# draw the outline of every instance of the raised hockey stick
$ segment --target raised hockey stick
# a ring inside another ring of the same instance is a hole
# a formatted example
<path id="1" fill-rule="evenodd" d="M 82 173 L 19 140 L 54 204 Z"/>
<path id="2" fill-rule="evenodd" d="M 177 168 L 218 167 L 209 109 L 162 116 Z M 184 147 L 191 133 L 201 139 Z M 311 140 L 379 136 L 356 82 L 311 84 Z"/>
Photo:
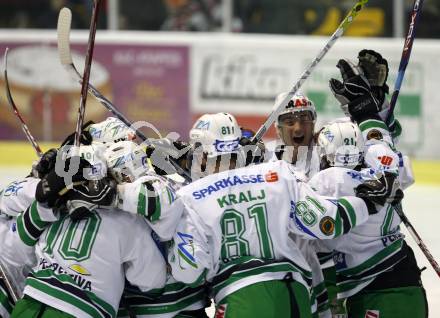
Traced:
<path id="1" fill-rule="evenodd" d="M 57 29 L 58 50 L 61 63 L 65 68 L 73 77 L 77 81 L 82 85 L 83 78 L 77 69 L 73 61 L 70 46 L 70 35 L 72 15 L 70 9 L 66 8 L 62 8 L 59 14 Z M 115 105 L 102 94 L 89 82 L 88 88 L 88 92 L 93 96 L 108 110 L 127 126 L 133 128 L 133 123 L 126 118 L 117 108 Z M 138 128 L 134 128 L 136 134 L 140 139 L 157 148 L 166 147 L 166 145 L 156 143 L 146 137 Z M 177 173 L 183 176 L 188 182 L 191 178 L 187 171 L 186 171 L 180 167 L 174 158 L 170 157 L 170 161 Z"/>
<path id="2" fill-rule="evenodd" d="M 416 31 L 416 27 L 418 23 L 424 0 L 415 0 L 412 11 L 411 16 L 408 32 L 405 40 L 400 62 L 399 66 L 398 73 L 394 87 L 394 91 L 391 98 L 390 105 L 390 109 L 388 115 L 386 119 L 386 123 L 390 124 L 390 121 L 394 112 L 395 107 L 400 90 L 404 77 L 407 66 L 409 62 Z"/>
<path id="3" fill-rule="evenodd" d="M 318 54 L 315 58 L 302 74 L 300 78 L 295 84 L 285 98 L 276 104 L 273 111 L 271 112 L 269 116 L 253 137 L 251 141 L 253 143 L 260 141 L 264 135 L 275 121 L 281 111 L 282 111 L 283 107 L 301 87 L 310 75 L 319 62 L 321 61 L 330 49 L 335 43 L 343 34 L 348 27 L 352 22 L 368 1 L 369 0 L 359 0 L 344 19 L 330 38 L 322 50 Z"/>
<path id="4" fill-rule="evenodd" d="M 434 258 L 413 226 L 404 213 L 401 204 L 397 205 L 393 207 L 408 230 L 410 234 L 416 243 L 422 251 L 429 262 L 439 277 L 440 277 L 440 267 L 439 265 Z"/>
<path id="5" fill-rule="evenodd" d="M 97 22 L 101 1 L 102 0 L 93 0 L 93 8 L 89 36 L 84 69 L 83 75 L 83 79 L 81 87 L 80 105 L 79 106 L 76 127 L 74 145 L 79 148 L 80 144 L 80 137 L 84 119 L 88 88 L 94 49 L 96 29 L 97 27 Z"/>
<path id="6" fill-rule="evenodd" d="M 21 124 L 22 129 L 27 138 L 32 145 L 38 157 L 42 157 L 43 153 L 39 145 L 31 133 L 19 111 L 13 99 L 10 89 L 9 80 L 8 82 L 7 65 L 7 60 L 8 52 L 9 48 L 6 48 L 4 55 L 4 73 L 6 93 L 7 98 L 10 105 L 14 113 L 20 122 Z"/>
<path id="7" fill-rule="evenodd" d="M 58 48 L 60 60 L 65 69 L 72 75 L 75 80 L 82 84 L 82 77 L 73 62 L 70 46 L 70 35 L 72 15 L 70 9 L 64 8 L 59 13 L 57 30 L 58 42 Z M 103 95 L 89 82 L 88 88 L 88 92 L 97 99 L 100 103 L 125 124 L 129 127 L 133 124 L 114 106 L 112 102 Z M 147 138 L 140 130 L 136 130 L 136 134 L 143 140 L 147 140 Z"/>

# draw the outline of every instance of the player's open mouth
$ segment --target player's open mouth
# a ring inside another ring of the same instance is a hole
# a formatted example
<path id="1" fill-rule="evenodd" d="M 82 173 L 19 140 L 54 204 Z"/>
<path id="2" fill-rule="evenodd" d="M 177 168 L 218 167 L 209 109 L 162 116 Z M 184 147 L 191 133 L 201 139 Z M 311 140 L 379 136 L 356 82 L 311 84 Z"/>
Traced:
<path id="1" fill-rule="evenodd" d="M 304 140 L 304 136 L 300 136 L 302 137 L 293 137 L 293 140 L 295 144 L 301 144 Z"/>

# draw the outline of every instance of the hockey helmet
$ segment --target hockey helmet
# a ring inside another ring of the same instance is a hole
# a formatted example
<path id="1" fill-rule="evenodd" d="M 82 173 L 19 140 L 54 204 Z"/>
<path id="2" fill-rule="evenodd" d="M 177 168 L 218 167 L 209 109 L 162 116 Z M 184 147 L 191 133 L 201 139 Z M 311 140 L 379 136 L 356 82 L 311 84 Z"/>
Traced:
<path id="1" fill-rule="evenodd" d="M 208 158 L 212 158 L 218 156 L 231 153 L 238 153 L 241 148 L 240 142 L 241 136 L 241 130 L 234 116 L 228 113 L 219 113 L 215 114 L 206 114 L 200 117 L 195 123 L 189 134 L 190 140 L 190 144 L 194 146 L 200 146 L 205 154 L 206 153 Z"/>
<path id="2" fill-rule="evenodd" d="M 136 134 L 134 130 L 126 125 L 120 120 L 114 117 L 109 117 L 101 122 L 94 124 L 90 125 L 89 132 L 93 138 L 93 142 L 96 142 L 106 144 L 124 140 L 132 140 L 136 138 Z"/>
<path id="3" fill-rule="evenodd" d="M 120 141 L 110 145 L 105 151 L 104 154 L 110 175 L 119 183 L 126 182 L 132 182 L 142 176 L 147 174 L 150 170 L 146 153 L 142 147 L 131 141 Z"/>
<path id="4" fill-rule="evenodd" d="M 279 114 L 277 118 L 276 125 L 279 126 L 280 122 L 280 117 L 286 114 L 307 111 L 311 113 L 312 120 L 315 121 L 317 116 L 315 106 L 313 102 L 306 96 L 299 92 L 298 92 L 290 98 L 284 106 L 283 104 L 283 110 Z M 287 92 L 283 92 L 278 95 L 275 100 L 275 107 L 285 99 L 288 97 L 289 93 Z"/>
<path id="5" fill-rule="evenodd" d="M 353 168 L 362 163 L 364 150 L 364 141 L 360 130 L 357 125 L 351 122 L 337 122 L 323 126 L 319 134 L 317 143 L 321 148 L 321 163 L 324 158 L 329 166 L 336 167 L 342 167 Z"/>

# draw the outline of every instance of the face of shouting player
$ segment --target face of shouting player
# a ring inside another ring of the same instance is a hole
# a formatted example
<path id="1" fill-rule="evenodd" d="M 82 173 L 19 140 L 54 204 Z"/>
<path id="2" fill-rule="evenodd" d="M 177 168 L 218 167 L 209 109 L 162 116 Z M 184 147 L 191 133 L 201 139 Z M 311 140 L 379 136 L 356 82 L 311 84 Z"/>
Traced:
<path id="1" fill-rule="evenodd" d="M 296 162 L 299 147 L 304 146 L 310 146 L 313 138 L 314 124 L 312 113 L 309 111 L 300 111 L 298 112 L 293 112 L 281 115 L 279 119 L 278 130 L 279 136 L 283 142 L 287 146 L 293 146 L 293 152 L 292 163 Z"/>

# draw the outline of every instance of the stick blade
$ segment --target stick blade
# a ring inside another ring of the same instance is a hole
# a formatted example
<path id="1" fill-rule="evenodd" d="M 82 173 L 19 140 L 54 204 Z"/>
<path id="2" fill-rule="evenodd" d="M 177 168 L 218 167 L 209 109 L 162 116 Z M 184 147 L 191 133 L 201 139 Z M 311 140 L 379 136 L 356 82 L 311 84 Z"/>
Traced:
<path id="1" fill-rule="evenodd" d="M 65 7 L 60 10 L 58 19 L 57 28 L 58 47 L 59 57 L 62 64 L 63 65 L 73 64 L 70 48 L 70 31 L 71 27 L 72 15 L 71 10 Z"/>

